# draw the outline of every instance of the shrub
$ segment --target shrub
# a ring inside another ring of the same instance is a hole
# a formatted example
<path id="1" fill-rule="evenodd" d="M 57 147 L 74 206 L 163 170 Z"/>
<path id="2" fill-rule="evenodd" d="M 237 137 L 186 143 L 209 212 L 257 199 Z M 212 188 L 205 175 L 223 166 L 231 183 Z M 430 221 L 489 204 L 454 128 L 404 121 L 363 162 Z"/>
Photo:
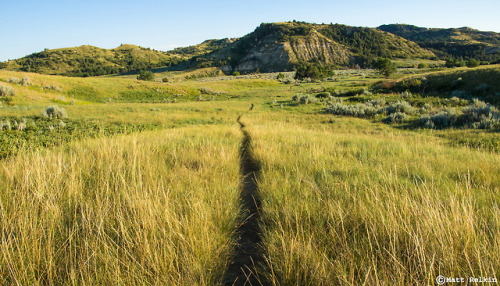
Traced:
<path id="1" fill-rule="evenodd" d="M 413 97 L 413 94 L 412 93 L 408 91 L 404 91 L 404 92 L 400 94 L 400 97 L 404 99 L 407 99 Z"/>
<path id="2" fill-rule="evenodd" d="M 20 80 L 20 79 L 15 77 L 11 77 L 8 79 L 8 83 L 10 83 L 19 84 Z"/>
<path id="3" fill-rule="evenodd" d="M 362 91 L 361 95 L 372 95 L 372 91 L 371 93 L 367 88 L 363 88 Z"/>
<path id="4" fill-rule="evenodd" d="M 284 74 L 280 72 L 277 76 L 276 78 L 277 80 L 281 80 L 285 78 L 285 75 Z"/>
<path id="5" fill-rule="evenodd" d="M 463 79 L 460 77 L 458 78 L 457 79 L 452 81 L 451 83 L 451 87 L 453 88 L 457 88 L 464 85 Z"/>
<path id="6" fill-rule="evenodd" d="M 331 96 L 332 95 L 328 92 L 323 92 L 316 94 L 316 97 L 319 98 L 327 98 Z"/>
<path id="7" fill-rule="evenodd" d="M 0 121 L 0 131 L 7 130 L 11 130 L 11 124 L 9 120 L 5 121 Z"/>
<path id="8" fill-rule="evenodd" d="M 407 116 L 405 113 L 401 112 L 396 112 L 391 114 L 390 114 L 382 120 L 385 123 L 400 123 L 406 120 Z"/>
<path id="9" fill-rule="evenodd" d="M 485 94 L 490 88 L 491 87 L 487 84 L 482 83 L 475 87 L 475 91 L 478 93 L 480 93 Z"/>
<path id="10" fill-rule="evenodd" d="M 8 86 L 4 86 L 0 85 L 0 96 L 5 97 L 10 96 L 14 96 L 16 93 L 14 88 Z"/>
<path id="11" fill-rule="evenodd" d="M 477 99 L 473 99 L 473 104 L 469 106 L 463 110 L 463 124 L 475 129 L 492 129 L 500 127 L 500 112 L 492 105 L 484 102 Z"/>
<path id="12" fill-rule="evenodd" d="M 317 100 L 316 98 L 310 95 L 305 95 L 300 98 L 300 103 L 303 104 L 315 103 Z"/>
<path id="13" fill-rule="evenodd" d="M 446 62 L 445 66 L 449 68 L 456 67 L 462 67 L 466 65 L 466 62 L 462 60 L 454 59 L 448 59 Z"/>
<path id="14" fill-rule="evenodd" d="M 21 122 L 14 121 L 13 127 L 15 130 L 22 131 L 26 128 L 27 124 L 27 121 L 24 117 Z"/>
<path id="15" fill-rule="evenodd" d="M 417 68 L 420 69 L 428 68 L 428 65 L 425 63 L 419 63 Z"/>
<path id="16" fill-rule="evenodd" d="M 470 68 L 479 66 L 480 65 L 480 61 L 479 61 L 475 59 L 471 59 L 466 61 L 466 66 Z"/>
<path id="17" fill-rule="evenodd" d="M 199 90 L 201 94 L 210 95 L 220 95 L 221 93 L 222 92 L 215 91 L 211 89 L 207 88 L 200 88 Z"/>
<path id="18" fill-rule="evenodd" d="M 453 97 L 460 98 L 466 98 L 468 97 L 467 93 L 463 90 L 454 90 L 451 94 L 452 99 Z"/>
<path id="19" fill-rule="evenodd" d="M 404 101 L 398 101 L 386 107 L 386 112 L 389 114 L 397 113 L 397 112 L 409 114 L 413 114 L 415 110 L 414 109 L 408 102 Z"/>
<path id="20" fill-rule="evenodd" d="M 55 91 L 62 92 L 62 88 L 59 87 L 54 85 L 47 85 L 42 89 L 50 89 Z"/>
<path id="21" fill-rule="evenodd" d="M 377 111 L 373 106 L 360 103 L 355 105 L 346 105 L 339 103 L 334 103 L 334 104 L 330 106 L 327 110 L 329 113 L 337 115 L 342 115 L 360 117 L 368 117 L 373 115 L 377 113 Z"/>
<path id="22" fill-rule="evenodd" d="M 376 108 L 381 108 L 385 106 L 386 105 L 386 101 L 383 99 L 377 99 L 375 100 L 371 100 L 367 102 L 367 104 L 372 106 Z"/>
<path id="23" fill-rule="evenodd" d="M 304 62 L 299 64 L 296 68 L 296 72 L 294 78 L 296 79 L 303 80 L 309 78 L 313 80 L 317 80 L 321 79 L 335 75 L 333 66 L 323 65 L 319 63 L 306 63 Z"/>
<path id="24" fill-rule="evenodd" d="M 67 116 L 66 112 L 64 108 L 60 108 L 57 106 L 50 106 L 46 108 L 42 115 L 47 118 L 52 119 L 58 119 L 67 118 Z"/>
<path id="25" fill-rule="evenodd" d="M 155 76 L 154 76 L 153 72 L 149 71 L 140 71 L 138 76 L 137 78 L 138 80 L 149 81 L 154 81 Z"/>
<path id="26" fill-rule="evenodd" d="M 231 74 L 234 76 L 239 76 L 240 74 L 240 72 L 239 71 L 235 71 Z"/>
<path id="27" fill-rule="evenodd" d="M 448 111 L 443 111 L 438 113 L 431 116 L 426 115 L 421 117 L 420 121 L 422 125 L 423 126 L 427 128 L 433 128 L 440 129 L 447 128 L 451 127 L 455 125 L 457 120 L 457 115 L 451 110 L 446 110 Z"/>
<path id="28" fill-rule="evenodd" d="M 420 109 L 420 113 L 424 113 L 428 112 L 432 109 L 432 105 L 428 103 L 425 103 Z"/>
<path id="29" fill-rule="evenodd" d="M 169 79 L 167 77 L 163 77 L 165 78 L 162 78 L 162 82 L 169 82 Z"/>
<path id="30" fill-rule="evenodd" d="M 31 80 L 29 77 L 23 77 L 21 80 L 20 84 L 23 86 L 28 86 L 32 85 Z"/>
<path id="31" fill-rule="evenodd" d="M 373 67 L 379 71 L 379 72 L 387 77 L 389 77 L 389 76 L 397 71 L 396 65 L 391 61 L 387 58 L 378 58 L 376 62 L 374 63 Z"/>

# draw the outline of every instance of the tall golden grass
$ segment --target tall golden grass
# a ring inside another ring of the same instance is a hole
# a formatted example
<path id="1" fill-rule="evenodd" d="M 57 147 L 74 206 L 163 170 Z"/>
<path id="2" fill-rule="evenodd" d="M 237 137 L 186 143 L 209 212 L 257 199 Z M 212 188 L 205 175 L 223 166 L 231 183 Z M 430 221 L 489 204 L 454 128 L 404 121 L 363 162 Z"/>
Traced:
<path id="1" fill-rule="evenodd" d="M 268 276 L 274 285 L 432 285 L 439 274 L 449 277 L 498 277 L 500 245 L 500 155 L 471 149 L 450 147 L 434 137 L 390 129 L 384 126 L 356 119 L 337 118 L 335 124 L 325 123 L 327 116 L 313 116 L 252 114 L 243 118 L 253 139 L 254 153 L 262 165 L 262 177 L 259 183 L 263 206 L 262 220 L 267 261 L 271 270 Z"/>
<path id="2" fill-rule="evenodd" d="M 238 208 L 238 188 L 239 176 L 238 151 L 241 135 L 236 126 L 198 126 L 86 141 L 51 150 L 28 152 L 3 163 L 0 170 L 0 285 L 30 285 L 213 285 L 220 282 L 232 247 L 231 237 Z"/>

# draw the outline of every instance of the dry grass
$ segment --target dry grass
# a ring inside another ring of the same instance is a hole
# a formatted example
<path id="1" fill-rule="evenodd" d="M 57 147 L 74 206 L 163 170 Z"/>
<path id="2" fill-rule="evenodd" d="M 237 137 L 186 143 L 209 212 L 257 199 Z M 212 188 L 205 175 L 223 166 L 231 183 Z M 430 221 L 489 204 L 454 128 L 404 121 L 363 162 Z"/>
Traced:
<path id="1" fill-rule="evenodd" d="M 3 163 L 0 172 L 0 220 L 1 247 L 0 284 L 41 285 L 129 285 L 134 284 L 173 285 L 212 285 L 221 280 L 231 246 L 231 238 L 235 216 L 238 210 L 238 149 L 241 136 L 236 126 L 198 126 L 171 130 L 96 140 L 72 144 L 63 148 L 21 155 Z"/>
<path id="2" fill-rule="evenodd" d="M 498 277 L 500 245 L 500 177 L 500 155 L 463 148 L 450 148 L 435 138 L 391 130 L 379 125 L 356 119 L 338 119 L 335 125 L 319 123 L 327 119 L 322 116 L 301 116 L 291 115 L 279 117 L 261 114 L 247 115 L 245 120 L 254 139 L 254 153 L 262 165 L 262 178 L 260 184 L 263 205 L 264 245 L 271 270 L 270 279 L 277 285 L 431 285 L 439 274 L 451 277 Z"/>

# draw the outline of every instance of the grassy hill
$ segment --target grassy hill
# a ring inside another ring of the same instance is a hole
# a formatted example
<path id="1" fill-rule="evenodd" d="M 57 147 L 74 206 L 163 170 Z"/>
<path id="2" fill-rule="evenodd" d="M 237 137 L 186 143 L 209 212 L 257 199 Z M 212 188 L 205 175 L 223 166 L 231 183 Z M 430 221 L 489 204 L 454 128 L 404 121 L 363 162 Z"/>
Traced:
<path id="1" fill-rule="evenodd" d="M 78 47 L 47 50 L 29 55 L 20 59 L 7 62 L 7 69 L 12 70 L 32 72 L 57 75 L 78 76 L 92 76 L 125 72 L 144 69 L 149 69 L 169 65 L 182 59 L 182 56 L 173 55 L 133 45 L 123 45 L 114 49 L 104 49 L 92 46 L 82 46 Z"/>
<path id="2" fill-rule="evenodd" d="M 193 56 L 199 56 L 217 50 L 224 48 L 232 43 L 238 39 L 234 38 L 226 38 L 224 39 L 212 39 L 204 41 L 200 44 L 187 47 L 183 47 L 177 48 L 168 53 L 192 57 Z"/>
<path id="3" fill-rule="evenodd" d="M 411 25 L 401 24 L 391 24 L 378 27 L 379 29 L 402 37 L 417 43 L 422 47 L 433 51 L 441 57 L 453 57 L 474 58 L 486 61 L 494 62 L 500 60 L 500 33 L 479 31 L 468 27 L 444 29 L 434 28 L 424 28 Z"/>
<path id="4" fill-rule="evenodd" d="M 155 72 L 182 71 L 188 69 L 217 67 L 226 73 L 279 72 L 292 70 L 301 62 L 316 62 L 326 65 L 341 67 L 370 67 L 376 57 L 385 57 L 397 60 L 430 60 L 454 58 L 473 58 L 494 63 L 500 59 L 500 34 L 492 32 L 483 32 L 468 28 L 448 29 L 431 29 L 399 24 L 381 26 L 377 28 L 355 27 L 337 24 L 315 24 L 295 21 L 278 23 L 263 23 L 252 32 L 240 38 L 209 40 L 197 45 L 175 49 L 167 52 L 163 52 L 132 45 L 123 45 L 114 49 L 103 49 L 91 46 L 85 46 L 41 51 L 16 60 L 0 63 L 0 67 L 10 70 L 69 76 L 95 76 L 155 69 Z"/>
<path id="5" fill-rule="evenodd" d="M 369 65 L 373 59 L 379 56 L 393 58 L 429 58 L 435 55 L 431 52 L 423 49 L 416 44 L 400 37 L 373 28 L 353 27 L 342 25 L 335 25 L 313 24 L 301 22 L 286 22 L 261 24 L 255 31 L 239 39 L 225 48 L 203 56 L 192 58 L 191 63 L 197 67 L 218 66 L 223 66 L 226 71 L 252 72 L 257 71 L 266 72 L 291 70 L 296 65 L 301 62 L 318 61 L 322 63 L 340 66 Z"/>

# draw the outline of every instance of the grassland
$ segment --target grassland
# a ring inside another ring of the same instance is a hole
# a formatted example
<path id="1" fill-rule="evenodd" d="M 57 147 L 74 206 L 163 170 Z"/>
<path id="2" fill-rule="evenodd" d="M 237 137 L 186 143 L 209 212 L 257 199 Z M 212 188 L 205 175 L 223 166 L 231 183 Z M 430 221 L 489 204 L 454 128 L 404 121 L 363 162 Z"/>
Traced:
<path id="1" fill-rule="evenodd" d="M 200 126 L 158 132 L 105 138 L 71 144 L 45 152 L 29 152 L 2 163 L 1 212 L 2 253 L 1 284 L 39 285 L 104 284 L 213 285 L 221 278 L 230 253 L 234 214 L 238 209 L 238 151 L 240 135 L 236 126 Z"/>
<path id="2" fill-rule="evenodd" d="M 430 285 L 439 274 L 460 277 L 496 276 L 500 265 L 498 261 L 500 226 L 498 205 L 500 185 L 498 177 L 500 158 L 497 154 L 462 147 L 452 148 L 439 138 L 389 128 L 357 119 L 335 118 L 335 124 L 329 123 L 329 117 L 324 115 L 300 116 L 293 114 L 272 115 L 255 113 L 247 116 L 245 121 L 254 140 L 254 154 L 262 166 L 262 177 L 259 183 L 263 212 L 262 219 L 265 251 L 271 274 L 269 278 L 273 285 Z"/>
<path id="3" fill-rule="evenodd" d="M 282 81 L 276 80 L 276 74 L 262 75 L 207 77 L 205 71 L 157 74 L 157 82 L 142 82 L 130 76 L 97 77 L 84 79 L 0 71 L 0 85 L 15 89 L 15 95 L 3 100 L 0 109 L 0 121 L 12 123 L 12 129 L 0 131 L 3 148 L 9 144 L 17 149 L 0 159 L 0 285 L 232 285 L 225 278 L 230 277 L 243 213 L 240 189 L 243 181 L 239 151 L 244 137 L 236 120 L 240 116 L 250 140 L 248 145 L 259 170 L 256 183 L 261 204 L 259 212 L 262 264 L 248 266 L 272 285 L 432 285 L 437 275 L 465 277 L 498 277 L 500 245 L 500 177 L 500 156 L 497 149 L 488 147 L 498 141 L 498 130 L 457 127 L 431 129 L 411 124 L 419 118 L 415 112 L 406 122 L 384 124 L 385 113 L 361 118 L 328 114 L 329 106 L 339 102 L 349 106 L 383 99 L 388 105 L 404 99 L 416 109 L 425 104 L 432 104 L 431 112 L 464 108 L 473 102 L 468 98 L 452 99 L 450 83 L 460 77 L 466 82 L 460 88 L 474 95 L 476 85 L 484 83 L 491 87 L 482 95 L 495 97 L 498 87 L 492 72 L 497 72 L 498 66 L 438 71 L 414 70 L 387 80 L 369 70 L 345 70 L 322 82 L 297 82 L 287 73 Z M 411 97 L 390 89 L 424 75 L 434 88 L 428 95 L 414 91 Z M 68 118 L 49 119 L 40 115 L 52 104 L 65 108 Z M 315 99 L 307 104 L 291 99 L 296 95 Z M 13 78 L 28 77 L 30 84 L 18 84 Z M 25 117 L 28 126 L 22 130 L 14 128 Z M 383 85 L 390 87 L 379 93 L 375 90 Z M 163 76 L 173 80 L 162 83 Z"/>

